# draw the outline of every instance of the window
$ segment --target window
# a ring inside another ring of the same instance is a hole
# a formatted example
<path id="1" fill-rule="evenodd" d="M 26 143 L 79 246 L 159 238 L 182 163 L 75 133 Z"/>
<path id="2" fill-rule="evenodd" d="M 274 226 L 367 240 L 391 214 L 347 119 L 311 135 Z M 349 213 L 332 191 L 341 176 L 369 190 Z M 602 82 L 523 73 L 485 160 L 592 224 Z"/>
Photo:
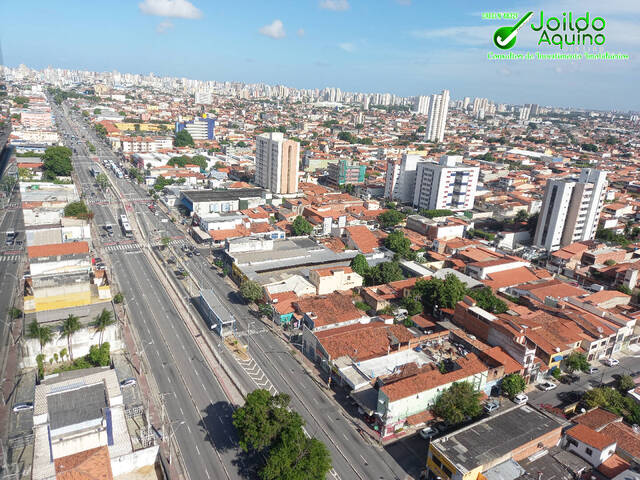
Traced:
<path id="1" fill-rule="evenodd" d="M 586 454 L 590 456 L 593 454 L 593 450 L 592 449 L 587 447 L 585 450 Z"/>
<path id="2" fill-rule="evenodd" d="M 571 438 L 568 438 L 567 441 L 568 445 L 573 445 L 571 446 L 577 447 L 578 445 L 576 441 Z"/>

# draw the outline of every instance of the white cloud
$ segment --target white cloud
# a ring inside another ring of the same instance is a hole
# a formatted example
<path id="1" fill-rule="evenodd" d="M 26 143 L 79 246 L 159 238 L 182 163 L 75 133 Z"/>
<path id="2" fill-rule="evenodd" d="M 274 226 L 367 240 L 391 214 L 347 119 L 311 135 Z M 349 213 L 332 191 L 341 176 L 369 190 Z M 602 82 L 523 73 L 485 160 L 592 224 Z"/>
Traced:
<path id="1" fill-rule="evenodd" d="M 348 42 L 343 42 L 345 43 L 340 43 L 339 46 L 341 49 L 347 52 L 352 53 L 356 50 L 356 46 L 352 43 Z"/>
<path id="2" fill-rule="evenodd" d="M 156 31 L 161 34 L 163 34 L 174 27 L 173 23 L 170 21 L 166 20 L 159 23 L 156 27 Z"/>
<path id="3" fill-rule="evenodd" d="M 270 24 L 264 26 L 259 29 L 259 33 L 268 37 L 275 39 L 279 39 L 285 37 L 286 34 L 284 30 L 282 20 L 276 19 Z"/>
<path id="4" fill-rule="evenodd" d="M 297 30 L 297 34 L 299 37 L 303 37 L 305 34 L 305 30 L 301 28 Z"/>
<path id="5" fill-rule="evenodd" d="M 145 14 L 150 15 L 166 17 L 192 19 L 197 19 L 202 17 L 202 12 L 188 0 L 145 0 L 138 4 L 140 11 Z"/>
<path id="6" fill-rule="evenodd" d="M 472 26 L 450 27 L 435 29 L 415 30 L 410 33 L 412 37 L 420 39 L 429 39 L 446 38 L 460 44 L 473 45 L 490 44 L 493 33 L 497 27 L 493 25 L 489 26 Z"/>
<path id="7" fill-rule="evenodd" d="M 350 7 L 348 0 L 321 0 L 319 4 L 320 8 L 328 10 L 337 11 L 344 11 L 349 9 Z"/>

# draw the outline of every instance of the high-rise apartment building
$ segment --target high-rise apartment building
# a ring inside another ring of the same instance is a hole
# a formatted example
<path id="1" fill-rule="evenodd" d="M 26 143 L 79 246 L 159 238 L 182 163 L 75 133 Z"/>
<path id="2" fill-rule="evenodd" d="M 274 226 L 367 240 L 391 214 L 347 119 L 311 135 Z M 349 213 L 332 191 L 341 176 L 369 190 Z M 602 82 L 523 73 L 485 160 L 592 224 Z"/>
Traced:
<path id="1" fill-rule="evenodd" d="M 299 147 L 299 143 L 292 140 L 286 140 L 282 132 L 271 132 L 258 135 L 256 139 L 256 162 L 255 183 L 260 186 L 278 194 L 292 194 L 298 192 Z"/>
<path id="2" fill-rule="evenodd" d="M 462 156 L 449 156 L 445 155 L 440 158 L 438 163 L 426 162 L 421 162 L 417 164 L 413 202 L 414 207 L 422 209 L 446 209 L 454 211 L 461 211 L 473 209 L 479 173 L 479 167 L 468 167 L 459 165 Z"/>
<path id="3" fill-rule="evenodd" d="M 600 170 L 585 168 L 581 172 L 578 178 L 571 178 L 551 179 L 547 181 L 542 208 L 540 212 L 533 244 L 543 247 L 549 251 L 554 251 L 574 242 L 594 239 L 599 219 L 603 206 L 606 193 L 606 172 Z"/>
<path id="4" fill-rule="evenodd" d="M 400 161 L 393 159 L 387 160 L 387 167 L 384 198 L 401 203 L 410 203 L 413 199 L 413 195 L 415 187 L 417 164 L 423 159 L 418 155 L 405 154 Z"/>
<path id="5" fill-rule="evenodd" d="M 441 94 L 433 94 L 430 99 L 428 122 L 427 123 L 425 135 L 425 141 L 443 141 L 449 102 L 449 90 L 443 90 Z"/>
<path id="6" fill-rule="evenodd" d="M 530 116 L 531 110 L 530 106 L 526 105 L 525 105 L 521 107 L 520 106 L 519 115 L 519 120 L 523 122 L 524 122 L 528 121 Z"/>
<path id="7" fill-rule="evenodd" d="M 419 96 L 418 98 L 417 96 L 416 107 L 416 112 L 419 114 L 423 115 L 427 115 L 429 111 L 430 99 L 428 96 Z"/>

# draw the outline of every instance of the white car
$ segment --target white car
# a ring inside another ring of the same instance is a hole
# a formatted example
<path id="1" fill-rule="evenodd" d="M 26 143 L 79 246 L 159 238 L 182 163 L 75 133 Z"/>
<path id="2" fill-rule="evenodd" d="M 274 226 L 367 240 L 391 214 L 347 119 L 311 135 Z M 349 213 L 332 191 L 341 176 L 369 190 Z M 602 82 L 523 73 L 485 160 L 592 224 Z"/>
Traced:
<path id="1" fill-rule="evenodd" d="M 13 412 L 17 412 L 16 413 L 24 411 L 32 410 L 33 408 L 33 403 L 29 402 L 24 402 L 22 403 L 18 403 L 13 406 Z"/>
<path id="2" fill-rule="evenodd" d="M 524 404 L 528 402 L 528 397 L 527 395 L 523 393 L 520 393 L 516 395 L 513 400 L 516 404 Z"/>
<path id="3" fill-rule="evenodd" d="M 544 391 L 549 391 L 554 389 L 557 388 L 557 384 L 556 384 L 552 382 L 546 381 L 539 384 L 539 388 Z"/>
<path id="4" fill-rule="evenodd" d="M 135 378 L 127 378 L 120 383 L 122 387 L 137 385 L 135 384 L 137 383 Z"/>
<path id="5" fill-rule="evenodd" d="M 433 427 L 426 427 L 421 430 L 420 429 L 419 435 L 424 439 L 430 439 L 434 436 L 438 434 L 438 432 L 437 428 Z"/>
<path id="6" fill-rule="evenodd" d="M 609 357 L 603 359 L 603 363 L 610 367 L 616 366 L 619 365 L 619 361 L 617 359 Z"/>

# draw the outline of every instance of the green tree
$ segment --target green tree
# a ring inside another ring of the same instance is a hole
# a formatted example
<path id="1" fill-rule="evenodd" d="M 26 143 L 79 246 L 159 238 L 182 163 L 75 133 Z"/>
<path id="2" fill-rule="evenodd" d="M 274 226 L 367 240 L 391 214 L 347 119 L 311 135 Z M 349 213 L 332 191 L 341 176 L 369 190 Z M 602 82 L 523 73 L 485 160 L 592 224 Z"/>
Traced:
<path id="1" fill-rule="evenodd" d="M 60 146 L 55 146 L 53 147 L 48 147 L 42 156 L 44 175 L 45 179 L 52 180 L 58 176 L 69 176 L 73 169 L 71 161 L 72 152 L 69 148 Z"/>
<path id="2" fill-rule="evenodd" d="M 451 387 L 438 396 L 432 410 L 435 415 L 450 424 L 455 425 L 464 421 L 468 418 L 474 418 L 481 414 L 482 410 L 481 401 L 481 392 L 475 390 L 473 386 L 468 382 L 458 382 L 452 384 Z"/>
<path id="3" fill-rule="evenodd" d="M 260 284 L 254 281 L 250 280 L 245 280 L 240 287 L 240 293 L 244 299 L 250 302 L 256 302 L 263 298 L 263 293 L 262 288 Z"/>
<path id="4" fill-rule="evenodd" d="M 71 338 L 81 327 L 78 317 L 70 313 L 67 318 L 63 321 L 62 328 L 62 332 L 66 337 L 71 360 L 73 361 L 73 356 L 72 343 Z"/>
<path id="5" fill-rule="evenodd" d="M 14 307 L 12 307 L 9 311 L 9 315 L 11 319 L 16 319 L 22 317 L 23 312 L 18 308 Z"/>
<path id="6" fill-rule="evenodd" d="M 65 206 L 64 211 L 64 216 L 67 217 L 83 218 L 87 218 L 89 211 L 84 201 L 76 201 L 70 203 Z"/>
<path id="7" fill-rule="evenodd" d="M 402 299 L 402 306 L 407 310 L 409 317 L 423 312 L 423 306 L 421 302 L 413 296 L 410 295 Z"/>
<path id="8" fill-rule="evenodd" d="M 258 306 L 259 312 L 260 314 L 269 318 L 270 320 L 273 316 L 274 310 L 271 304 L 262 303 Z"/>
<path id="9" fill-rule="evenodd" d="M 15 96 L 13 100 L 16 104 L 22 107 L 23 107 L 28 104 L 29 100 L 28 97 L 22 96 Z"/>
<path id="10" fill-rule="evenodd" d="M 581 371 L 585 372 L 589 370 L 590 365 L 585 355 L 576 352 L 572 352 L 565 360 L 565 369 L 571 373 L 575 371 Z"/>
<path id="11" fill-rule="evenodd" d="M 240 447 L 246 452 L 252 451 L 257 452 L 262 452 L 269 448 L 277 439 L 283 429 L 289 427 L 302 427 L 303 421 L 299 415 L 289 409 L 290 397 L 286 394 L 282 393 L 272 396 L 269 391 L 262 389 L 257 389 L 247 395 L 245 404 L 233 413 L 233 423 L 238 433 Z"/>
<path id="12" fill-rule="evenodd" d="M 96 107 L 93 111 L 94 115 L 100 115 L 101 113 L 101 109 L 97 108 Z"/>
<path id="13" fill-rule="evenodd" d="M 105 126 L 99 123 L 97 123 L 94 128 L 95 128 L 96 133 L 99 137 L 104 138 L 107 136 L 107 130 Z"/>
<path id="14" fill-rule="evenodd" d="M 117 304 L 118 304 L 122 303 L 124 299 L 122 293 L 117 293 L 113 298 L 113 302 Z"/>
<path id="15" fill-rule="evenodd" d="M 528 213 L 524 210 L 519 210 L 516 214 L 514 220 L 516 223 L 525 222 L 527 221 L 529 217 Z"/>
<path id="16" fill-rule="evenodd" d="M 365 278 L 369 270 L 369 266 L 365 256 L 362 254 L 357 254 L 352 260 L 350 265 L 353 271 Z"/>
<path id="17" fill-rule="evenodd" d="M 158 191 L 158 192 L 163 190 L 167 185 L 171 185 L 174 183 L 173 179 L 168 179 L 161 175 L 159 175 L 156 179 L 154 186 L 153 185 L 154 190 Z"/>
<path id="18" fill-rule="evenodd" d="M 415 257 L 411 249 L 411 240 L 405 236 L 401 230 L 396 230 L 388 235 L 385 239 L 385 245 L 388 249 L 393 251 L 397 253 L 401 256 L 405 258 L 413 256 Z"/>
<path id="19" fill-rule="evenodd" d="M 282 430 L 277 441 L 269 451 L 266 463 L 259 473 L 262 480 L 324 480 L 331 468 L 331 457 L 326 445 L 314 438 L 307 438 L 301 428 L 288 427 Z"/>
<path id="20" fill-rule="evenodd" d="M 105 330 L 111 325 L 115 323 L 112 312 L 104 308 L 96 317 L 92 325 L 99 334 L 99 346 L 102 346 L 103 337 Z"/>
<path id="21" fill-rule="evenodd" d="M 295 236 L 308 235 L 312 233 L 313 227 L 305 218 L 301 216 L 297 216 L 294 220 L 292 224 L 292 231 Z"/>
<path id="22" fill-rule="evenodd" d="M 163 247 L 167 247 L 169 244 L 171 240 L 169 237 L 163 236 L 161 239 L 161 243 Z"/>
<path id="23" fill-rule="evenodd" d="M 420 216 L 421 215 L 428 218 L 434 218 L 451 216 L 455 213 L 451 210 L 445 209 L 423 209 L 419 211 Z"/>
<path id="24" fill-rule="evenodd" d="M 376 266 L 369 269 L 365 279 L 367 285 L 375 285 L 384 284 L 396 281 L 402 280 L 404 276 L 398 263 L 394 261 L 390 262 L 385 262 L 377 264 Z"/>
<path id="25" fill-rule="evenodd" d="M 504 377 L 501 383 L 501 389 L 509 398 L 513 399 L 517 394 L 523 392 L 526 386 L 526 383 L 524 379 L 521 375 L 517 373 L 513 373 Z"/>
<path id="26" fill-rule="evenodd" d="M 379 222 L 382 227 L 389 228 L 395 226 L 404 220 L 404 215 L 400 211 L 391 209 L 386 211 L 377 216 Z"/>
<path id="27" fill-rule="evenodd" d="M 102 173 L 99 173 L 96 177 L 96 182 L 100 189 L 104 190 L 108 187 L 110 183 L 108 178 L 106 174 Z"/>
<path id="28" fill-rule="evenodd" d="M 508 308 L 505 302 L 494 295 L 490 287 L 484 287 L 484 288 L 469 291 L 468 295 L 474 299 L 479 307 L 491 313 L 498 314 L 506 312 Z"/>
<path id="29" fill-rule="evenodd" d="M 105 342 L 101 345 L 91 345 L 89 353 L 87 358 L 93 366 L 108 366 L 110 363 L 110 346 L 109 342 Z"/>
<path id="30" fill-rule="evenodd" d="M 51 328 L 48 326 L 42 326 L 38 324 L 37 320 L 34 320 L 29 324 L 27 334 L 28 338 L 36 339 L 40 342 L 41 351 L 43 350 L 45 345 L 51 342 L 53 338 Z"/>
<path id="31" fill-rule="evenodd" d="M 426 311 L 432 311 L 436 305 L 440 308 L 454 308 L 457 303 L 464 298 L 467 292 L 467 286 L 452 273 L 446 276 L 444 280 L 434 278 L 427 280 L 417 280 L 414 290 L 417 290 Z"/>
<path id="32" fill-rule="evenodd" d="M 624 396 L 630 390 L 635 389 L 635 383 L 633 378 L 629 375 L 625 374 L 620 376 L 617 381 L 617 388 Z"/>
<path id="33" fill-rule="evenodd" d="M 4 175 L 0 181 L 0 187 L 5 193 L 10 194 L 17 183 L 17 179 L 14 176 L 10 175 Z"/>
<path id="34" fill-rule="evenodd" d="M 183 129 L 175 134 L 173 145 L 177 147 L 193 146 L 195 145 L 192 137 L 190 133 L 185 129 Z"/>

